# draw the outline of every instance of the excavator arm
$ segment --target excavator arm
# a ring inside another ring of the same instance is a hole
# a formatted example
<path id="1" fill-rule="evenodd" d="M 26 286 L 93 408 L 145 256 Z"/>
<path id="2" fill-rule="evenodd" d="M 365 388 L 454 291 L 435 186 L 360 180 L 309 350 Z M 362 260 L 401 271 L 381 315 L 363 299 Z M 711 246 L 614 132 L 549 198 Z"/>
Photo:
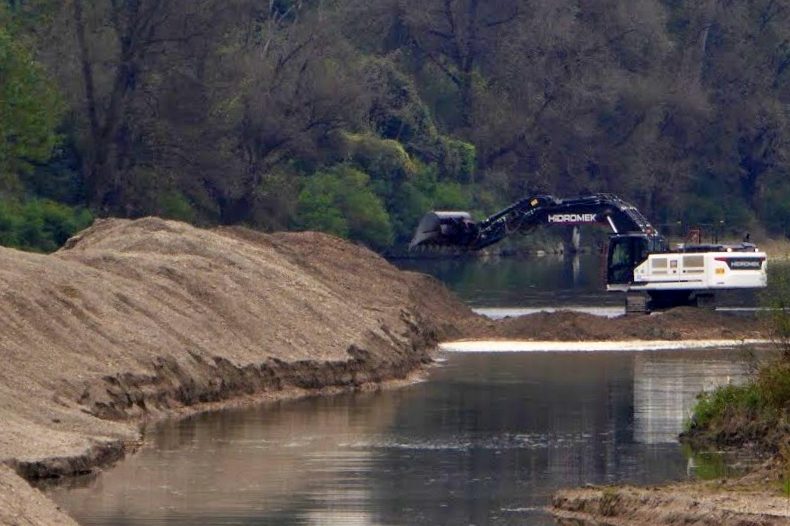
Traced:
<path id="1" fill-rule="evenodd" d="M 658 238 L 658 233 L 641 213 L 634 206 L 611 194 L 596 194 L 588 196 L 560 200 L 550 195 L 537 195 L 520 200 L 479 222 L 474 222 L 468 212 L 433 211 L 423 217 L 410 244 L 410 249 L 422 246 L 443 246 L 474 250 L 479 250 L 496 243 L 516 232 L 525 233 L 539 226 L 597 224 L 609 227 L 614 234 L 626 234 L 639 233 Z"/>

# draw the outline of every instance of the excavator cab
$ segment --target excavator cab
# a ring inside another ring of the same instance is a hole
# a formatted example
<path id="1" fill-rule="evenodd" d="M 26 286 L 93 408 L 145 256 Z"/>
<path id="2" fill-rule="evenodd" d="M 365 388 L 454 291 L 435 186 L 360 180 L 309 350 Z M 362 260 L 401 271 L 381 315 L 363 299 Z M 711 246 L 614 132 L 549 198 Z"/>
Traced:
<path id="1" fill-rule="evenodd" d="M 634 269 L 648 258 L 649 254 L 667 251 L 665 240 L 660 236 L 642 233 L 634 234 L 614 235 L 610 237 L 607 258 L 607 285 L 628 285 L 634 282 Z"/>

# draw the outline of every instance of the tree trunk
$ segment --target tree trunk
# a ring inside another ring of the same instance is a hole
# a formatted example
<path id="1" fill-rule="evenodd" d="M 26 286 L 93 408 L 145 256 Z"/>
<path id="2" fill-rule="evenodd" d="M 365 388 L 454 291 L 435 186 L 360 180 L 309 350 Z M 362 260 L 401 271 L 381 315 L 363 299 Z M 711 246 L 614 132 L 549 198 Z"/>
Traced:
<path id="1" fill-rule="evenodd" d="M 81 70 L 85 94 L 85 111 L 88 119 L 90 134 L 88 153 L 84 162 L 84 169 L 89 197 L 92 201 L 99 192 L 99 185 L 98 160 L 100 129 L 95 92 L 93 65 L 90 57 L 86 38 L 84 9 L 82 0 L 74 0 L 74 7 L 73 11 L 77 40 L 80 56 Z"/>

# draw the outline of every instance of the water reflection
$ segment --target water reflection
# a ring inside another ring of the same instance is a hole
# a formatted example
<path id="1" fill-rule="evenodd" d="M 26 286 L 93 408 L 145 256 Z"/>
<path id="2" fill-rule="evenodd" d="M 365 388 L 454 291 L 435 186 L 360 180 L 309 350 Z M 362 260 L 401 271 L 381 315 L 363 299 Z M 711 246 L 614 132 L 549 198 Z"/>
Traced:
<path id="1" fill-rule="evenodd" d="M 464 258 L 432 260 L 394 260 L 394 264 L 403 269 L 418 271 L 435 276 L 468 303 L 474 307 L 517 308 L 525 307 L 531 309 L 581 307 L 623 307 L 623 296 L 617 293 L 607 293 L 605 289 L 605 254 L 579 254 L 572 256 Z M 724 307 L 753 307 L 759 304 L 755 291 L 735 291 L 717 292 L 717 304 Z"/>
<path id="2" fill-rule="evenodd" d="M 605 293 L 602 255 L 588 255 L 571 256 L 519 257 L 428 260 L 397 260 L 393 262 L 400 268 L 431 274 L 439 279 L 470 304 L 481 307 L 504 307 L 523 306 L 538 307 L 572 305 L 619 306 L 621 298 Z"/>
<path id="3" fill-rule="evenodd" d="M 689 419 L 698 394 L 703 391 L 710 391 L 722 384 L 744 382 L 750 370 L 745 360 L 734 360 L 732 355 L 727 360 L 702 351 L 698 351 L 694 360 L 669 354 L 642 354 L 634 356 L 634 440 L 644 444 L 675 443 L 685 421 Z"/>
<path id="4" fill-rule="evenodd" d="M 439 524 L 555 524 L 542 510 L 553 491 L 563 486 L 615 482 L 654 483 L 686 477 L 688 464 L 670 431 L 679 428 L 685 415 L 686 393 L 721 382 L 741 371 L 736 354 L 722 350 L 666 353 L 451 354 L 432 374 L 430 380 L 401 390 L 281 403 L 254 409 L 226 411 L 164 424 L 149 435 L 145 447 L 136 455 L 78 490 L 55 489 L 52 496 L 84 525 L 267 524 L 288 525 L 358 524 L 362 525 Z"/>

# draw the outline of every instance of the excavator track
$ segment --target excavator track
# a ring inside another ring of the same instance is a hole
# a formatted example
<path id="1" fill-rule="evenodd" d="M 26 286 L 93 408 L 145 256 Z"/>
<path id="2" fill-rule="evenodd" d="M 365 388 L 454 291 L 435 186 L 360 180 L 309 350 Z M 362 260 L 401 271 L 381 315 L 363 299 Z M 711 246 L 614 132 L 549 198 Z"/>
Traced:
<path id="1" fill-rule="evenodd" d="M 650 313 L 648 296 L 643 292 L 627 292 L 625 295 L 625 311 L 626 315 L 642 315 Z"/>

